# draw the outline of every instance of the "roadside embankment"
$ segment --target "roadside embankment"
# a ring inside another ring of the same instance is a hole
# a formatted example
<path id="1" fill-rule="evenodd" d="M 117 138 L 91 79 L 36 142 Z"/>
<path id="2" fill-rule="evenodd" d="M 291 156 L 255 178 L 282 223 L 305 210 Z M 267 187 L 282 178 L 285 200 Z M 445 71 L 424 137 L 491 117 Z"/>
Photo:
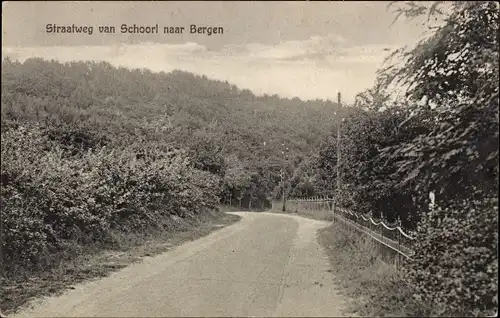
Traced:
<path id="1" fill-rule="evenodd" d="M 101 249 L 97 247 L 84 250 L 76 257 L 60 261 L 58 265 L 43 271 L 24 273 L 20 272 L 15 276 L 1 278 L 0 302 L 4 315 L 14 312 L 36 297 L 58 294 L 78 283 L 88 280 L 106 276 L 113 272 L 139 261 L 145 257 L 153 256 L 169 250 L 186 242 L 195 240 L 221 228 L 237 222 L 241 217 L 221 212 L 212 212 L 192 218 L 172 218 L 171 231 L 158 231 L 140 234 L 136 233 L 120 234 L 116 239 L 117 244 L 112 248 Z"/>
<path id="2" fill-rule="evenodd" d="M 411 316 L 420 317 L 430 316 L 430 309 L 426 305 L 414 299 L 412 288 L 403 279 L 400 273 L 395 267 L 381 261 L 371 239 L 360 234 L 355 231 L 350 232 L 338 223 L 333 222 L 330 226 L 320 230 L 318 234 L 320 243 L 325 249 L 329 257 L 336 280 L 343 291 L 352 301 L 350 310 L 358 312 L 361 316 L 380 317 L 390 316 L 401 317 Z"/>

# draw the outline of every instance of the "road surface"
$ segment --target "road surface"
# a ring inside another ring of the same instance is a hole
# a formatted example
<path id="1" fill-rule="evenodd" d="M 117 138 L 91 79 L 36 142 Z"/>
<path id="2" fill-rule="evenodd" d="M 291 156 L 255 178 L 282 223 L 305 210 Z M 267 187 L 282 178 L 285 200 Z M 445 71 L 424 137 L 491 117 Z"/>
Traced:
<path id="1" fill-rule="evenodd" d="M 266 213 L 254 213 L 236 212 L 243 218 L 239 222 L 195 241 L 186 243 L 170 251 L 129 266 L 105 278 L 79 285 L 60 296 L 40 300 L 30 309 L 26 309 L 10 317 L 43 316 L 47 317 L 138 316 L 291 316 L 349 316 L 344 310 L 346 302 L 336 289 L 327 256 L 317 241 L 317 230 L 329 223 L 289 215 Z"/>

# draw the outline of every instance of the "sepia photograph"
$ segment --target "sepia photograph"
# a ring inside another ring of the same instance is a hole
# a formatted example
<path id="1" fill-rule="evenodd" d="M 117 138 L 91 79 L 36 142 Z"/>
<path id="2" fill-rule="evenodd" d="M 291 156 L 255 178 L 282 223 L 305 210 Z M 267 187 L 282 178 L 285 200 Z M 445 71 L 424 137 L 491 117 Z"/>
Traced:
<path id="1" fill-rule="evenodd" d="M 0 318 L 29 317 L 498 317 L 499 77 L 499 3 L 495 1 L 3 1 L 2 10 L 0 240 Z"/>

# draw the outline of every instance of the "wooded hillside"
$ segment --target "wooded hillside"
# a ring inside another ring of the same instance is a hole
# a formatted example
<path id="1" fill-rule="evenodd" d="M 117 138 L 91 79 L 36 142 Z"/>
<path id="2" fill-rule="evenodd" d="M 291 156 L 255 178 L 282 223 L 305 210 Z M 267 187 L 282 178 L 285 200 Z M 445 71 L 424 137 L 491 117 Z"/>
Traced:
<path id="1" fill-rule="evenodd" d="M 282 165 L 291 174 L 294 164 L 301 161 L 329 131 L 337 105 L 326 101 L 305 101 L 268 96 L 257 97 L 248 90 L 242 90 L 233 85 L 184 72 L 155 73 L 145 70 L 116 68 L 105 62 L 75 62 L 63 64 L 34 58 L 21 63 L 7 59 L 2 62 L 2 210 L 5 217 L 3 246 L 7 264 L 37 264 L 42 257 L 63 249 L 69 241 L 79 240 L 83 243 L 97 240 L 110 241 L 109 231 L 145 230 L 165 223 L 165 216 L 174 215 L 186 217 L 212 209 L 221 201 L 258 209 L 268 207 L 271 196 L 280 196 L 279 178 Z"/>

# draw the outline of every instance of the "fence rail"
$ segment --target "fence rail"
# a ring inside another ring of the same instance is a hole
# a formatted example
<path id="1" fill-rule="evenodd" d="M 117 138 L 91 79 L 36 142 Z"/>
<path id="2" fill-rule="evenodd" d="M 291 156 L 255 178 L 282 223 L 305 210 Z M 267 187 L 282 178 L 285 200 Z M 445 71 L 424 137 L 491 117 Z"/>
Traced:
<path id="1" fill-rule="evenodd" d="M 348 230 L 355 230 L 371 238 L 373 242 L 378 245 L 381 258 L 387 262 L 395 263 L 398 268 L 406 260 L 410 258 L 411 250 L 409 246 L 411 246 L 411 241 L 415 239 L 401 228 L 401 223 L 399 220 L 392 224 L 385 223 L 382 218 L 376 220 L 371 217 L 366 217 L 341 207 L 335 206 L 335 199 L 331 198 L 313 197 L 315 198 L 289 199 L 288 204 L 289 209 L 297 211 L 302 210 L 307 210 L 314 213 L 328 213 L 334 222 L 339 221 L 346 225 Z"/>

